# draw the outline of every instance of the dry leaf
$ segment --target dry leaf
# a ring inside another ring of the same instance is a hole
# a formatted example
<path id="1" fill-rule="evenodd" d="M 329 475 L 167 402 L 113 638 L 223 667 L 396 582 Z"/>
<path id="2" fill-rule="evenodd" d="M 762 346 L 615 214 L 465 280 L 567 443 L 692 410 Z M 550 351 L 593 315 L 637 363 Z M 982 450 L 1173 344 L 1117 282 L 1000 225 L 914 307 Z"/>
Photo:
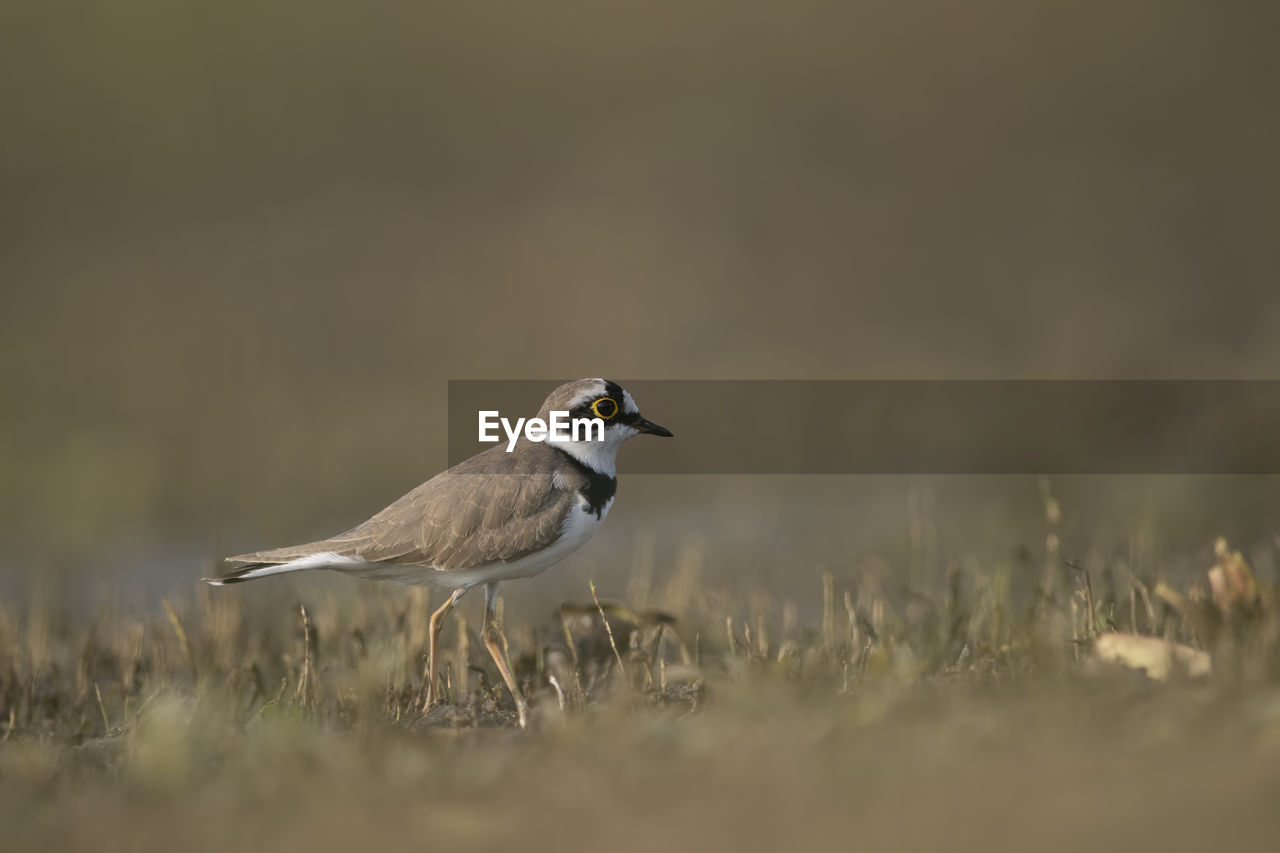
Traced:
<path id="1" fill-rule="evenodd" d="M 1260 603 L 1257 585 L 1252 572 L 1244 560 L 1240 551 L 1232 552 L 1224 538 L 1219 538 L 1215 544 L 1216 565 L 1207 572 L 1214 602 L 1224 615 L 1231 611 L 1248 610 L 1256 609 Z"/>
<path id="2" fill-rule="evenodd" d="M 1094 653 L 1101 660 L 1144 671 L 1147 676 L 1158 681 L 1166 680 L 1175 667 L 1189 677 L 1207 676 L 1212 668 L 1209 653 L 1182 644 L 1167 642 L 1158 638 L 1121 633 L 1107 633 L 1098 637 L 1094 645 Z"/>

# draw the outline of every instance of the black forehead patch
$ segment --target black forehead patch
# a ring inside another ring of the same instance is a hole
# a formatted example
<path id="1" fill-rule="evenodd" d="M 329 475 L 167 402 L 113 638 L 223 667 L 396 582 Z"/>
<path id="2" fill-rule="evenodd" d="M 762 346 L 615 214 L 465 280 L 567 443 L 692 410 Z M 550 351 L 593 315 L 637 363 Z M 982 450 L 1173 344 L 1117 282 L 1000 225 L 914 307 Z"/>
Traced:
<path id="1" fill-rule="evenodd" d="M 608 380 L 604 380 L 604 390 L 595 398 L 580 403 L 573 411 L 575 415 L 579 414 L 586 417 L 598 417 L 592 407 L 595 400 L 603 398 L 611 398 L 617 406 L 616 414 L 622 414 L 624 409 L 624 396 L 625 392 L 618 383 Z"/>

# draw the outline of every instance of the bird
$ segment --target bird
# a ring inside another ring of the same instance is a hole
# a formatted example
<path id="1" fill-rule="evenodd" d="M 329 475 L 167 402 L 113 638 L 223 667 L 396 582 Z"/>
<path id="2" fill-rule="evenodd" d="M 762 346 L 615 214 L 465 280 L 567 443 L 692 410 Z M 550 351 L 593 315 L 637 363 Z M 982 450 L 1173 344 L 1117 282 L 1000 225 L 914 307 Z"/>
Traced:
<path id="1" fill-rule="evenodd" d="M 513 677 L 495 610 L 500 582 L 538 575 L 586 543 L 596 532 L 611 509 L 617 488 L 616 455 L 623 442 L 640 434 L 669 437 L 674 433 L 642 416 L 632 396 L 615 381 L 589 377 L 560 385 L 547 396 L 537 416 L 546 422 L 554 411 L 600 422 L 597 429 L 532 440 L 524 433 L 509 447 L 501 442 L 439 473 L 354 528 L 328 539 L 225 558 L 223 574 L 203 580 L 219 587 L 281 574 L 312 570 L 331 570 L 358 577 L 442 589 L 449 595 L 430 617 L 428 636 L 428 680 L 424 710 L 435 704 L 439 637 L 445 618 L 468 589 L 483 585 L 485 595 L 483 640 L 517 706 L 520 727 L 528 726 L 528 707 Z"/>

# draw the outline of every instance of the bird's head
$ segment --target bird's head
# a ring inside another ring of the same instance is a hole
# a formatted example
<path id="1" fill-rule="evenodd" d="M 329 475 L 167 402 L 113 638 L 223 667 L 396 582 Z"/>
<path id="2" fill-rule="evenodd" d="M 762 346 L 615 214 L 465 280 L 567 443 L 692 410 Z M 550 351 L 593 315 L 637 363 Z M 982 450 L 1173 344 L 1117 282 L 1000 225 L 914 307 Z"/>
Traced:
<path id="1" fill-rule="evenodd" d="M 540 419 L 549 420 L 551 412 L 568 411 L 570 421 L 584 419 L 600 422 L 584 433 L 580 430 L 576 441 L 572 437 L 568 441 L 549 439 L 551 443 L 599 472 L 613 474 L 617 448 L 627 439 L 642 434 L 671 437 L 673 432 L 643 417 L 632 396 L 617 383 L 602 378 L 588 378 L 566 383 L 553 390 L 544 402 L 539 413 Z"/>

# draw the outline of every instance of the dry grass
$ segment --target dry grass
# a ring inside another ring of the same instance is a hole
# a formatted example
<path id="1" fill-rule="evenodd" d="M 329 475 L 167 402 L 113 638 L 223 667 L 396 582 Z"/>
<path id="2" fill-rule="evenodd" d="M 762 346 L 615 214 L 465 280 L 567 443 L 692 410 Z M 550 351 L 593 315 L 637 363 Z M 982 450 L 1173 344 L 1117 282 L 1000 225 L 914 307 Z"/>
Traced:
<path id="1" fill-rule="evenodd" d="M 1229 840 L 1232 849 L 1268 849 L 1278 823 L 1270 804 L 1280 773 L 1280 623 L 1275 591 L 1255 578 L 1240 556 L 1220 543 L 1216 565 L 1188 590 L 1114 566 L 1063 565 L 1054 553 L 1029 584 L 1001 569 L 956 565 L 936 591 L 907 593 L 890 570 L 865 572 L 847 589 L 828 574 L 811 594 L 818 618 L 804 625 L 800 606 L 701 582 L 695 567 L 633 578 L 628 604 L 593 600 L 594 589 L 534 627 L 510 626 L 517 674 L 537 708 L 532 731 L 513 730 L 514 709 L 463 612 L 445 629 L 444 705 L 420 713 L 429 593 L 365 583 L 352 595 L 321 593 L 293 605 L 268 584 L 259 610 L 237 591 L 202 589 L 192 603 L 165 605 L 145 619 L 107 610 L 82 623 L 45 604 L 0 610 L 0 814 L 13 848 L 223 849 L 232 844 L 300 848 L 464 843 L 469 847 L 596 845 L 629 849 L 701 844 L 759 849 L 851 843 L 1008 849 L 1162 845 L 1173 850 Z M 1209 672 L 1181 667 L 1183 649 L 1212 659 Z M 1092 650 L 1097 643 L 1121 666 L 1102 664 Z M 1125 664 L 1165 677 L 1160 684 Z"/>

